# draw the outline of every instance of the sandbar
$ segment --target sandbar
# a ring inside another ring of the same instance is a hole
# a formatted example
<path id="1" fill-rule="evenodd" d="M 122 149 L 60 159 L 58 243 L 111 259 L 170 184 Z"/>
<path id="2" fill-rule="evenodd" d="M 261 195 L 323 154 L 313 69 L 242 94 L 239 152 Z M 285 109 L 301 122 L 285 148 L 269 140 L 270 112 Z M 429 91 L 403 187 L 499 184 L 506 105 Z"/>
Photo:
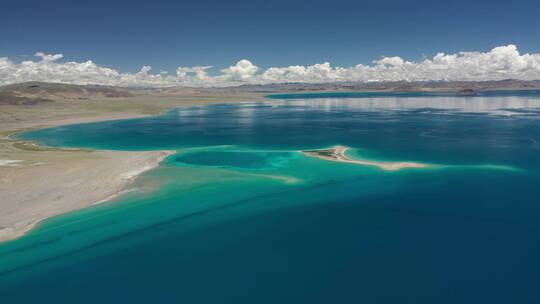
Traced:
<path id="1" fill-rule="evenodd" d="M 352 159 L 346 155 L 346 151 L 350 148 L 343 146 L 336 146 L 326 149 L 315 150 L 311 150 L 301 151 L 304 155 L 330 161 L 357 164 L 357 165 L 374 166 L 387 171 L 394 171 L 407 168 L 425 168 L 429 166 L 421 163 L 413 162 L 386 162 L 376 161 L 362 160 Z"/>

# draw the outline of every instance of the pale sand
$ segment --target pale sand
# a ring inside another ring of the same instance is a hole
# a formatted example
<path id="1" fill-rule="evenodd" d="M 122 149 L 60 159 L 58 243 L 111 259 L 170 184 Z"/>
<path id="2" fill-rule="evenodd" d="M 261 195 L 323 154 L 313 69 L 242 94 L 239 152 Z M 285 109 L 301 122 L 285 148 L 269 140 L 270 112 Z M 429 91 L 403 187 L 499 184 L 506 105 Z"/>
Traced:
<path id="1" fill-rule="evenodd" d="M 174 151 L 139 151 L 135 152 L 113 151 L 95 151 L 72 149 L 59 149 L 44 147 L 28 142 L 15 139 L 10 136 L 6 136 L 0 139 L 0 242 L 16 238 L 22 235 L 44 219 L 57 215 L 86 207 L 109 200 L 126 191 L 126 187 L 142 173 L 155 167 L 167 156 Z M 4 134 L 10 135 L 15 131 L 70 124 L 117 119 L 143 117 L 138 113 L 104 113 L 97 115 L 78 115 L 70 117 L 45 117 L 30 119 L 3 121 L 0 126 Z"/>
<path id="2" fill-rule="evenodd" d="M 51 151 L 42 153 L 46 161 L 34 166 L 29 162 L 28 166 L 24 165 L 8 170 L 0 169 L 0 209 L 0 241 L 12 239 L 22 235 L 36 224 L 44 219 L 60 214 L 93 205 L 97 202 L 111 199 L 121 192 L 140 174 L 157 166 L 164 158 L 172 153 L 171 151 L 131 152 L 108 151 L 80 152 Z"/>
<path id="3" fill-rule="evenodd" d="M 379 167 L 381 169 L 389 171 L 394 171 L 406 168 L 425 168 L 429 166 L 421 163 L 411 162 L 382 162 L 378 161 L 358 160 L 352 159 L 347 156 L 346 151 L 350 148 L 343 146 L 336 146 L 329 149 L 316 150 L 302 151 L 306 156 L 315 157 L 321 159 L 332 161 L 348 163 L 362 165 Z"/>
<path id="4" fill-rule="evenodd" d="M 0 160 L 0 166 L 4 166 L 9 167 L 17 166 L 18 163 L 23 162 L 20 160 Z"/>

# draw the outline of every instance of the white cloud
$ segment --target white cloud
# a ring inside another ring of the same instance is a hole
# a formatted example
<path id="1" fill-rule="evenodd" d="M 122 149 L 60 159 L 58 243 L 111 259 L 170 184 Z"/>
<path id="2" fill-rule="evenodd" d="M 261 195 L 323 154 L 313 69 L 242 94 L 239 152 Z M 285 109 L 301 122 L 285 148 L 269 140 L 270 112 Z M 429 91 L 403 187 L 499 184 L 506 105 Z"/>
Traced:
<path id="1" fill-rule="evenodd" d="M 43 61 L 55 61 L 63 58 L 63 54 L 53 54 L 53 55 L 42 53 L 44 52 L 38 52 L 34 54 L 34 56 L 42 58 Z"/>
<path id="2" fill-rule="evenodd" d="M 466 81 L 500 80 L 507 79 L 536 80 L 540 79 L 540 54 L 520 54 L 515 44 L 493 48 L 487 52 L 461 52 L 454 54 L 437 53 L 433 58 L 423 59 L 417 62 L 407 61 L 399 57 L 383 57 L 369 65 L 360 64 L 350 67 L 334 67 L 328 62 L 306 66 L 272 67 L 262 70 L 247 59 L 240 60 L 234 65 L 219 71 L 217 75 L 210 75 L 211 66 L 178 67 L 174 75 L 165 72 L 153 73 L 150 66 L 143 66 L 138 73 L 122 73 L 115 69 L 98 65 L 90 60 L 84 62 L 64 61 L 62 54 L 47 54 L 39 52 L 34 55 L 38 60 L 13 61 L 5 57 L 0 57 L 0 85 L 28 81 L 42 81 L 81 84 L 94 84 L 127 86 L 162 87 L 179 85 L 194 86 L 224 86 L 244 84 L 259 84 L 293 82 L 306 82 L 306 83 L 355 81 L 423 81 L 427 80 Z"/>
<path id="3" fill-rule="evenodd" d="M 226 69 L 222 69 L 223 77 L 225 81 L 238 81 L 242 82 L 244 81 L 248 81 L 254 77 L 259 68 L 248 60 L 243 59 L 235 63 L 237 64 Z"/>
<path id="4" fill-rule="evenodd" d="M 206 71 L 212 68 L 212 66 L 196 66 L 194 67 L 178 67 L 176 70 L 178 81 L 181 82 L 193 80 L 194 81 L 203 83 L 209 79 L 209 77 Z"/>

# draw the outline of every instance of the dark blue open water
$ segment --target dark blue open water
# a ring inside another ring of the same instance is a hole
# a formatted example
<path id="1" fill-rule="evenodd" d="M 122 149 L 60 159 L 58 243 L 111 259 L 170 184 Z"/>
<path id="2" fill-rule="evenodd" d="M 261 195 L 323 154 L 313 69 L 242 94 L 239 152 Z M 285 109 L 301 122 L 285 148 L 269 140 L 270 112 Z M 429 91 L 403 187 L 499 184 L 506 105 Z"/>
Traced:
<path id="1" fill-rule="evenodd" d="M 47 145 L 127 150 L 179 149 L 179 153 L 168 158 L 159 168 L 143 175 L 136 183 L 137 189 L 112 202 L 51 219 L 23 238 L 0 246 L 0 299 L 2 303 L 425 303 L 540 303 L 537 287 L 540 271 L 540 95 L 466 97 L 444 96 L 413 96 L 368 97 L 361 99 L 323 98 L 209 106 L 174 110 L 158 117 L 68 126 L 36 131 L 20 135 Z M 355 155 L 372 160 L 421 162 L 433 165 L 427 169 L 408 169 L 390 172 L 371 167 L 331 162 L 304 156 L 297 150 L 327 147 L 338 144 L 352 147 Z"/>

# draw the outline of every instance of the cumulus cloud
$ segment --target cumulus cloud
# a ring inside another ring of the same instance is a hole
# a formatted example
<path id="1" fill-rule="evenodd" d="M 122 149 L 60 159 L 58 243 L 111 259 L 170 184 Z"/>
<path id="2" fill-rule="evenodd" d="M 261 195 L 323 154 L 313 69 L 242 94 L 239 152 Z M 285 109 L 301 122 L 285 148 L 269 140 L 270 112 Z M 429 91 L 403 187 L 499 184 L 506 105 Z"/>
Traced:
<path id="1" fill-rule="evenodd" d="M 434 57 L 414 62 L 405 60 L 400 57 L 383 57 L 374 61 L 370 65 L 360 64 L 350 67 L 334 67 L 328 62 L 306 66 L 296 65 L 285 67 L 271 67 L 263 70 L 247 59 L 240 60 L 236 64 L 221 70 L 214 76 L 211 72 L 213 66 L 178 67 L 175 74 L 170 74 L 165 71 L 153 73 L 150 66 L 143 66 L 137 73 L 123 73 L 115 69 L 98 65 L 90 60 L 83 62 L 65 61 L 63 54 L 47 54 L 40 52 L 35 54 L 36 60 L 28 60 L 16 62 L 6 57 L 0 57 L 0 85 L 29 81 L 41 81 L 80 84 L 91 84 L 144 87 L 163 87 L 180 85 L 191 86 L 226 86 L 244 84 L 260 84 L 294 82 L 316 83 L 327 82 L 415 81 L 477 81 L 511 79 L 530 80 L 540 80 L 540 54 L 520 54 L 515 44 L 493 48 L 487 52 L 461 52 L 454 54 L 437 53 Z"/>
<path id="2" fill-rule="evenodd" d="M 259 68 L 248 60 L 242 59 L 236 63 L 236 65 L 230 67 L 222 70 L 223 76 L 222 76 L 225 80 L 236 81 L 248 81 L 254 77 Z"/>

